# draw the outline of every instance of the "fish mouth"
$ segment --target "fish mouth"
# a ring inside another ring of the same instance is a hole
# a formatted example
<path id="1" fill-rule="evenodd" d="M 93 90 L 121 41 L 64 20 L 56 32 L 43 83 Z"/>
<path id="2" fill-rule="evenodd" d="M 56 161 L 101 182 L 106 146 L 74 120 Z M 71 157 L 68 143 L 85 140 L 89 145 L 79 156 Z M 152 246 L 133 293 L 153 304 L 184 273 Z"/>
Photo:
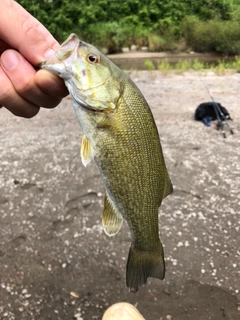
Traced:
<path id="1" fill-rule="evenodd" d="M 77 35 L 73 33 L 71 34 L 70 34 L 68 38 L 63 42 L 59 49 L 73 49 L 79 46 L 80 41 L 77 36 Z"/>
<path id="2" fill-rule="evenodd" d="M 44 62 L 41 62 L 38 66 L 39 69 L 45 69 L 45 66 L 47 61 L 42 61 Z"/>
<path id="3" fill-rule="evenodd" d="M 39 68 L 42 69 L 48 70 L 57 75 L 61 77 L 62 72 L 63 68 L 63 64 L 65 67 L 64 61 L 69 58 L 72 53 L 76 52 L 81 43 L 82 47 L 85 44 L 81 42 L 78 38 L 76 34 L 72 33 L 62 44 L 59 48 L 60 49 L 56 50 L 54 55 L 45 61 L 44 61 L 39 64 Z"/>
<path id="4" fill-rule="evenodd" d="M 65 66 L 63 62 L 57 62 L 57 61 L 54 63 L 50 63 L 48 59 L 47 61 L 42 62 L 40 65 L 40 69 L 47 70 L 51 72 L 53 74 L 57 76 L 58 76 L 64 80 L 64 81 L 69 79 L 70 77 L 66 71 L 65 73 Z"/>

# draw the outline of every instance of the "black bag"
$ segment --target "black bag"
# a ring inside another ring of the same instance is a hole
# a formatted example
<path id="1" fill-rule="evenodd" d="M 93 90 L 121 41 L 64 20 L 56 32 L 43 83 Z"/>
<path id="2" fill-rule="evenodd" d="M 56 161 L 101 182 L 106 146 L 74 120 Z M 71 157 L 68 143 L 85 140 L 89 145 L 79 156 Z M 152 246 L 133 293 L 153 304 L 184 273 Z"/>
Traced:
<path id="1" fill-rule="evenodd" d="M 204 102 L 206 103 L 201 103 L 196 109 L 194 117 L 196 121 L 202 121 L 207 118 L 207 119 L 216 120 L 218 119 L 217 115 L 218 112 L 218 115 L 221 121 L 228 120 L 232 120 L 229 113 L 226 108 L 221 105 L 220 103 L 214 102 Z"/>

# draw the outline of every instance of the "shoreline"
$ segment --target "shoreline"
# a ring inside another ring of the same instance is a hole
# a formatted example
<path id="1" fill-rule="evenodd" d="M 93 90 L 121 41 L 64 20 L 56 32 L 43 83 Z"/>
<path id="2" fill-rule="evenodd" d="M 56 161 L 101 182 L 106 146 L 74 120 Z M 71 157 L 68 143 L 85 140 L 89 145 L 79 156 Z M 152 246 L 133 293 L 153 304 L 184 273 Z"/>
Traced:
<path id="1" fill-rule="evenodd" d="M 140 70 L 145 70 L 144 61 L 148 60 L 152 61 L 155 66 L 161 62 L 166 61 L 171 64 L 175 64 L 186 60 L 190 61 L 194 61 L 196 59 L 201 62 L 210 63 L 210 64 L 215 63 L 220 60 L 226 61 L 231 61 L 235 59 L 235 56 L 224 56 L 214 53 L 198 53 L 194 52 L 186 53 L 181 53 L 159 52 L 153 52 L 133 51 L 129 51 L 131 52 L 123 53 L 111 54 L 107 54 L 107 57 L 111 60 L 118 66 L 123 69 L 132 69 L 136 68 Z"/>

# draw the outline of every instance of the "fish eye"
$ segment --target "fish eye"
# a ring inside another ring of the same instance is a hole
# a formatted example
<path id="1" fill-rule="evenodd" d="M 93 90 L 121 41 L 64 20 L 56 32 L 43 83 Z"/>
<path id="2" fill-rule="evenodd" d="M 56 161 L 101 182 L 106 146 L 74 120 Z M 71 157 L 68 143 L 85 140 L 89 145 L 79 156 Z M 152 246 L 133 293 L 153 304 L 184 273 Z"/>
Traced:
<path id="1" fill-rule="evenodd" d="M 98 64 L 100 61 L 100 57 L 94 54 L 90 53 L 87 57 L 88 61 L 93 64 Z"/>

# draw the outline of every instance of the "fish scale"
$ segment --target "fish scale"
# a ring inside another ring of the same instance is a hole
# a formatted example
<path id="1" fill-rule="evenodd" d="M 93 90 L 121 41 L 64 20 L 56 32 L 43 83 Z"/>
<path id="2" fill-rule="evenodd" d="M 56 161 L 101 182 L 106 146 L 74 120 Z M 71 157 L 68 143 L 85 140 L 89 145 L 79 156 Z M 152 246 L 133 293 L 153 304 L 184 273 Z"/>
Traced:
<path id="1" fill-rule="evenodd" d="M 159 238 L 158 219 L 158 209 L 164 197 L 172 193 L 172 185 L 166 168 L 156 125 L 150 109 L 146 101 L 140 91 L 130 78 L 99 51 L 94 47 L 79 40 L 76 35 L 72 34 L 57 51 L 55 56 L 43 63 L 42 67 L 62 77 L 72 97 L 73 105 L 81 127 L 84 133 L 81 152 L 83 164 L 87 165 L 92 159 L 96 160 L 106 191 L 102 221 L 105 232 L 112 237 L 120 230 L 123 218 L 127 221 L 131 234 L 131 244 L 128 257 L 126 272 L 126 283 L 130 291 L 135 292 L 142 286 L 146 284 L 148 277 L 164 278 L 165 269 L 163 248 Z"/>

